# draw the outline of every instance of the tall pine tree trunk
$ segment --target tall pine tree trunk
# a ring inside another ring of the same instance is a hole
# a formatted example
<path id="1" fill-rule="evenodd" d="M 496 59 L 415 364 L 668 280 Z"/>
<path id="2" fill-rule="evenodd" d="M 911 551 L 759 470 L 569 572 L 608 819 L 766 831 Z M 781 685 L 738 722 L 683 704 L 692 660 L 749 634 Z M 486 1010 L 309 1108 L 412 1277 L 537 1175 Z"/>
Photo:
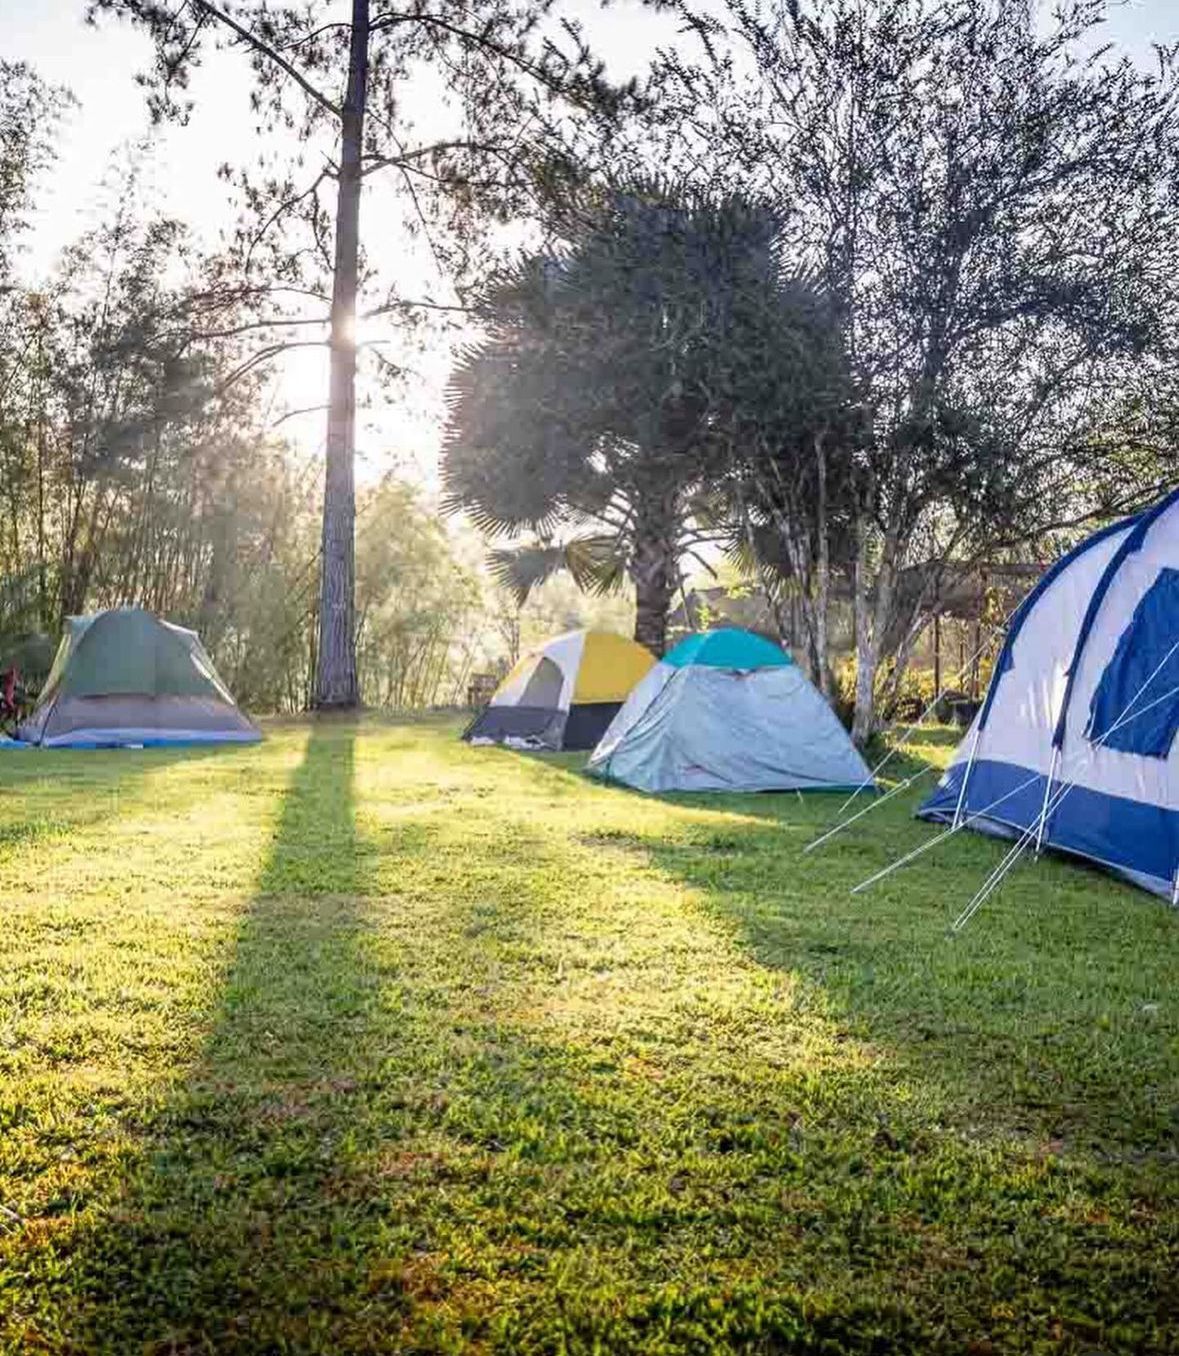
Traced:
<path id="1" fill-rule="evenodd" d="M 318 648 L 314 704 L 319 708 L 349 708 L 359 703 L 354 627 L 355 546 L 354 539 L 355 509 L 354 460 L 355 446 L 356 314 L 363 135 L 368 70 L 369 0 L 352 0 L 349 73 L 342 115 L 341 153 L 339 168 L 330 346 L 330 381 L 327 425 Z"/>
<path id="2" fill-rule="evenodd" d="M 37 467 L 37 537 L 38 581 L 38 619 L 41 629 L 48 633 L 54 629 L 48 598 L 48 572 L 46 546 L 46 412 L 44 338 L 44 319 L 42 315 L 37 340 L 37 440 L 36 445 Z"/>

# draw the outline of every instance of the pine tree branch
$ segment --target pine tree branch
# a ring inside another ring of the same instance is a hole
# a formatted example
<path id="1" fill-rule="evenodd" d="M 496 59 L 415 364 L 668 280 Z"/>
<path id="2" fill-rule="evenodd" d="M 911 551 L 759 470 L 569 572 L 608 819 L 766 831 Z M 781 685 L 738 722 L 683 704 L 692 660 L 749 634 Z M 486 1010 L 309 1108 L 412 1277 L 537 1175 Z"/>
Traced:
<path id="1" fill-rule="evenodd" d="M 328 340 L 302 340 L 275 344 L 265 347 L 244 361 L 227 376 L 218 386 L 214 394 L 219 397 L 224 394 L 234 385 L 257 367 L 288 351 L 300 348 L 314 347 L 323 348 L 328 347 Z"/>
<path id="2" fill-rule="evenodd" d="M 479 314 L 486 308 L 452 304 L 437 303 L 432 301 L 407 299 L 388 302 L 363 312 L 361 318 L 368 319 L 395 312 L 408 310 L 423 309 L 444 312 L 453 312 L 465 314 Z"/>
<path id="3" fill-rule="evenodd" d="M 464 150 L 504 159 L 505 148 L 496 144 L 459 139 L 439 142 L 389 156 L 370 154 L 363 157 L 365 167 L 362 172 L 365 176 L 385 168 L 414 169 L 414 162 L 445 151 Z"/>
<path id="4" fill-rule="evenodd" d="M 307 414 L 320 413 L 329 409 L 329 404 L 321 403 L 315 405 L 297 408 L 288 411 L 268 425 L 268 431 L 272 431 L 288 421 Z"/>
<path id="5" fill-rule="evenodd" d="M 298 69 L 275 49 L 208 0 L 192 0 L 198 12 L 206 13 L 229 28 L 258 53 L 274 63 L 295 81 L 309 97 L 337 119 L 342 118 L 342 110 L 306 79 Z"/>
<path id="6" fill-rule="evenodd" d="M 164 338 L 182 337 L 189 342 L 202 342 L 235 337 L 252 331 L 281 329 L 289 327 L 313 325 L 325 327 L 330 324 L 330 315 L 320 317 L 275 317 L 248 322 L 218 330 L 198 331 L 183 329 L 175 329 L 163 332 L 159 337 Z"/>
<path id="7" fill-rule="evenodd" d="M 331 169 L 325 167 L 306 189 L 280 202 L 266 220 L 252 235 L 244 263 L 245 271 L 249 270 L 255 251 L 261 244 L 267 234 L 283 215 L 297 207 L 309 197 L 314 197 L 318 206 L 318 189 L 325 179 L 333 177 Z"/>
<path id="8" fill-rule="evenodd" d="M 440 16 L 421 12 L 388 13 L 373 21 L 369 30 L 374 32 L 406 23 L 417 23 L 440 30 L 456 38 L 467 46 L 479 47 L 515 67 L 524 74 L 535 80 L 551 93 L 567 97 L 573 97 L 568 83 L 555 74 L 486 35 L 463 28 L 444 19 Z"/>

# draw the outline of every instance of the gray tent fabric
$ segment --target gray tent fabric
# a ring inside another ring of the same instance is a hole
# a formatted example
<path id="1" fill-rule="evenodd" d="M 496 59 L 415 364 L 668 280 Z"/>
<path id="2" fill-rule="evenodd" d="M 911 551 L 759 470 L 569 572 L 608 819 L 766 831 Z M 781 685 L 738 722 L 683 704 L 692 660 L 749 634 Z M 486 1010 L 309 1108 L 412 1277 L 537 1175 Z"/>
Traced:
<path id="1" fill-rule="evenodd" d="M 849 789 L 871 782 L 871 774 L 834 712 L 795 664 L 741 671 L 697 664 L 673 669 L 660 664 L 633 696 L 646 709 L 621 711 L 588 762 L 588 772 L 645 791 L 749 792 L 782 790 Z"/>
<path id="2" fill-rule="evenodd" d="M 564 680 L 561 669 L 549 657 L 542 657 L 528 681 L 519 702 L 519 706 L 555 709 L 559 706 Z"/>

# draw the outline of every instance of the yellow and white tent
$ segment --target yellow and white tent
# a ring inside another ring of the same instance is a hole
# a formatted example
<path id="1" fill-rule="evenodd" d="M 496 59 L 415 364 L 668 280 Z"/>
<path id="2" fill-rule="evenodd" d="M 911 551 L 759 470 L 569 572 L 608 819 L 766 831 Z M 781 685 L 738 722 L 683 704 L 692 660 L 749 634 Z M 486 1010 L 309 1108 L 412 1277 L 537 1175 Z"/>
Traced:
<path id="1" fill-rule="evenodd" d="M 463 734 L 472 743 L 513 742 L 556 750 L 592 749 L 630 692 L 656 661 L 649 651 L 634 641 L 612 633 L 596 631 L 572 631 L 552 639 L 522 657 L 497 688 L 489 703 Z"/>

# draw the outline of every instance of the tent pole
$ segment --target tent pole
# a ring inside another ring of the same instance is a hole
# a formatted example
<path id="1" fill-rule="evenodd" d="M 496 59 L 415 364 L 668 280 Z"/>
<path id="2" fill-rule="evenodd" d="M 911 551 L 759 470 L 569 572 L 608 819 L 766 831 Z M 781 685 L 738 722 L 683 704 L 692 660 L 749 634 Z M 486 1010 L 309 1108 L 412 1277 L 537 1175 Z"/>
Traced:
<path id="1" fill-rule="evenodd" d="M 982 728 L 981 720 L 976 717 L 976 724 L 969 755 L 952 822 L 952 827 L 956 829 L 960 826 L 962 813 L 964 808 L 968 782 L 973 766 Z"/>
<path id="2" fill-rule="evenodd" d="M 832 838 L 844 829 L 881 806 L 932 770 L 930 766 L 925 766 L 875 799 L 858 812 L 838 822 L 818 838 L 813 840 L 803 848 L 803 853 L 807 854 Z"/>
<path id="3" fill-rule="evenodd" d="M 953 922 L 950 929 L 951 933 L 958 933 L 974 915 L 986 900 L 997 891 L 1007 875 L 1017 863 L 1032 836 L 1030 828 L 1024 832 L 983 884 L 967 906 Z"/>
<path id="4" fill-rule="evenodd" d="M 1039 774 L 1033 774 L 1025 780 L 990 803 L 973 812 L 968 812 L 961 820 L 895 861 L 854 887 L 851 891 L 853 895 L 861 892 L 946 839 L 952 836 L 961 829 L 988 815 L 991 811 L 1034 783 Z M 1101 738 L 1104 739 L 1128 720 L 1138 715 L 1144 714 L 1162 701 L 1179 692 L 1178 685 L 1144 710 L 1122 718 Z M 1072 788 L 1072 782 L 1065 782 L 1058 787 L 1048 807 L 1048 814 L 1054 813 Z M 1025 842 L 1035 830 L 1030 826 L 1022 832 L 1021 837 Z M 1090 756 L 1091 750 L 1085 750 L 1075 755 L 1083 761 Z M 1179 883 L 1176 885 L 1176 902 L 1179 907 Z M 842 824 L 829 832 L 826 837 L 838 831 Z M 861 812 L 861 816 L 880 802 L 876 802 L 866 810 Z M 804 851 L 824 840 L 819 839 Z M 1177 868 L 1177 882 L 1179 882 L 1179 868 Z M 1100 747 L 1100 742 L 1093 747 Z"/>
<path id="5" fill-rule="evenodd" d="M 983 818 L 992 810 L 1032 784 L 1037 779 L 1034 774 L 1025 781 L 987 805 L 967 816 L 960 825 L 946 828 L 932 839 L 926 841 L 911 851 L 857 885 L 849 892 L 854 896 L 879 881 L 969 825 L 979 818 Z"/>
<path id="6" fill-rule="evenodd" d="M 1043 801 L 1036 832 L 1034 855 L 1038 858 L 1041 853 L 1048 812 L 1051 791 L 1060 756 L 1060 747 L 1055 745 L 1049 772 L 1046 783 Z"/>
<path id="7" fill-rule="evenodd" d="M 957 933 L 999 887 L 1005 877 L 1014 866 L 1032 835 L 1032 827 L 1028 826 L 1014 846 L 952 925 L 951 931 Z M 1179 692 L 1179 684 L 1138 712 L 1132 711 L 1138 699 L 1173 653 L 1179 648 L 1179 642 L 1175 643 L 1164 658 L 1127 704 L 1118 720 L 1084 752 L 1084 757 L 1089 757 L 1107 741 L 1110 736 L 1130 720 L 1142 715 Z M 1056 810 L 1076 784 L 1072 780 L 1062 783 L 1050 805 L 1047 793 L 1036 833 L 1038 840 L 1048 814 Z M 1177 869 L 1172 895 L 1172 903 L 1179 902 L 1179 869 Z M 1049 776 L 1050 784 L 1055 769 L 1060 747 L 1056 748 Z"/>

